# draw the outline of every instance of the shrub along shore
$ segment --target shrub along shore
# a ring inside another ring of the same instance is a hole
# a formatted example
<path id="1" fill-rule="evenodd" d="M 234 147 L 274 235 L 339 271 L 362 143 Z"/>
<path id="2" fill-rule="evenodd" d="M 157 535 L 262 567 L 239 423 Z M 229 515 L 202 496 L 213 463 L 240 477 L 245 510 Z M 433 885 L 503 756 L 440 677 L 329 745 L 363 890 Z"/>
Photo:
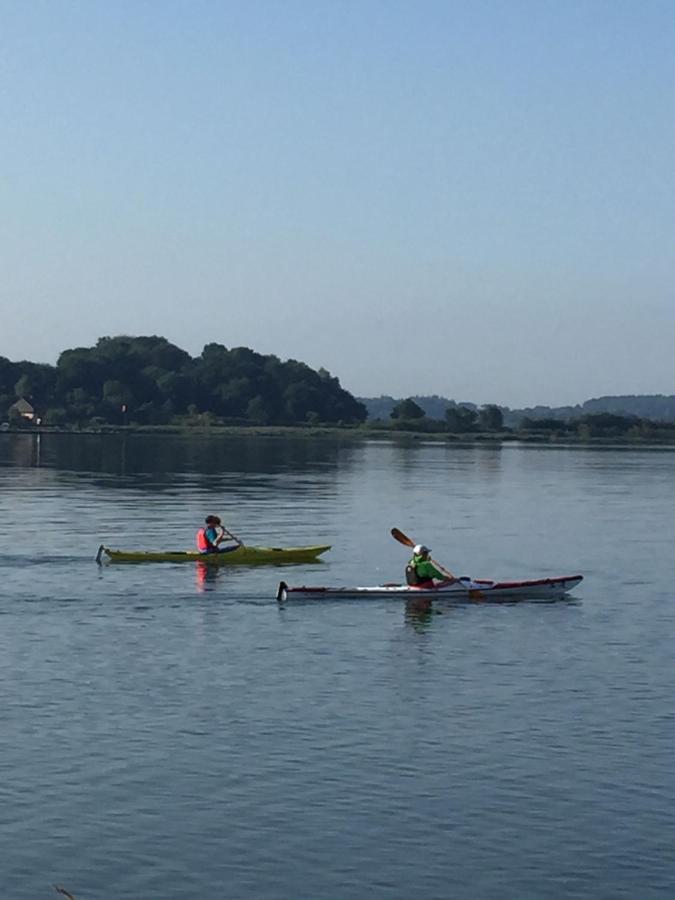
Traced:
<path id="1" fill-rule="evenodd" d="M 82 426 L 51 426 L 43 424 L 20 423 L 4 424 L 0 433 L 16 434 L 93 435 L 124 435 L 161 434 L 218 438 L 227 436 L 260 437 L 284 436 L 301 439 L 315 439 L 407 441 L 417 442 L 426 441 L 474 444 L 487 443 L 525 443 L 542 445 L 553 444 L 569 445 L 582 444 L 611 445 L 662 445 L 675 444 L 675 424 L 649 422 L 645 420 L 633 421 L 624 429 L 603 427 L 602 422 L 560 423 L 554 428 L 543 427 L 487 431 L 451 432 L 440 427 L 440 420 L 430 420 L 426 423 L 416 420 L 408 423 L 400 421 L 392 423 L 374 421 L 355 426 L 319 425 L 282 425 L 274 426 L 219 423 L 199 424 L 176 423 L 163 425 L 131 425 L 125 426 L 101 424 Z"/>

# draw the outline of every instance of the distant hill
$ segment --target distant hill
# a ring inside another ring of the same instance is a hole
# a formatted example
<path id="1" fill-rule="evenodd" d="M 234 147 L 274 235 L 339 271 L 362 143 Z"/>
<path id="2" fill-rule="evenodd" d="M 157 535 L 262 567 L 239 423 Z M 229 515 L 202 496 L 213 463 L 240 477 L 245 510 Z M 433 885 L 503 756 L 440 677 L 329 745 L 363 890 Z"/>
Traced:
<path id="1" fill-rule="evenodd" d="M 632 415 L 657 421 L 675 421 L 675 395 L 617 395 L 588 400 L 583 404 L 583 413 L 608 412 Z"/>
<path id="2" fill-rule="evenodd" d="M 517 427 L 523 418 L 537 419 L 552 418 L 566 421 L 583 415 L 605 412 L 633 416 L 654 421 L 675 422 L 675 395 L 617 395 L 593 398 L 575 406 L 553 407 L 540 405 L 530 408 L 516 409 L 500 406 L 504 417 L 504 424 L 508 427 Z M 442 419 L 448 407 L 462 406 L 473 409 L 479 409 L 476 404 L 464 401 L 459 402 L 436 395 L 430 396 L 417 396 L 411 397 L 425 412 L 428 417 Z M 369 419 L 388 419 L 394 406 L 404 398 L 395 398 L 388 396 L 381 396 L 376 398 L 357 398 L 367 409 Z"/>
<path id="3" fill-rule="evenodd" d="M 414 395 L 410 398 L 420 407 L 429 418 L 444 419 L 446 408 L 451 407 L 462 406 L 476 410 L 478 408 L 475 404 L 467 402 L 457 402 L 437 395 L 427 396 Z M 394 406 L 402 400 L 408 398 L 394 398 L 390 396 L 384 395 L 376 398 L 360 398 L 360 402 L 366 407 L 369 419 L 389 419 Z"/>
<path id="4" fill-rule="evenodd" d="M 554 418 L 565 420 L 589 414 L 606 413 L 633 416 L 654 421 L 671 422 L 675 421 L 675 395 L 616 395 L 589 399 L 580 405 L 552 408 L 544 406 L 509 411 L 508 417 L 519 420 L 524 417 L 533 418 Z"/>

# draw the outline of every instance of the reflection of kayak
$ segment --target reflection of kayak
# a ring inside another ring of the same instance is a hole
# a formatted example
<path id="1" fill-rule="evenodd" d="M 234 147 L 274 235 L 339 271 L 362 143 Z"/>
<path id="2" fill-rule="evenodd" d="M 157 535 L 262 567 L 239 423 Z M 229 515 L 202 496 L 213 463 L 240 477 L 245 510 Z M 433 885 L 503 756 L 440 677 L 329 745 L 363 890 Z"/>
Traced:
<path id="1" fill-rule="evenodd" d="M 138 563 L 145 562 L 192 562 L 197 561 L 213 565 L 241 565 L 278 564 L 314 561 L 319 556 L 330 549 L 330 545 L 322 545 L 299 547 L 276 548 L 249 546 L 239 546 L 223 552 L 206 554 L 195 551 L 136 551 L 112 550 L 101 545 L 96 558 L 97 562 L 101 562 L 104 558 L 110 562 Z"/>
<path id="2" fill-rule="evenodd" d="M 554 599 L 562 596 L 579 584 L 583 578 L 582 574 L 533 580 L 501 582 L 487 580 L 463 578 L 450 585 L 443 585 L 433 588 L 425 588 L 392 584 L 370 587 L 290 587 L 284 582 L 280 582 L 277 594 L 277 600 L 306 599 L 310 600 L 329 599 L 362 599 L 401 598 L 412 600 L 419 598 L 462 601 L 467 599 L 504 601 L 526 599 Z"/>

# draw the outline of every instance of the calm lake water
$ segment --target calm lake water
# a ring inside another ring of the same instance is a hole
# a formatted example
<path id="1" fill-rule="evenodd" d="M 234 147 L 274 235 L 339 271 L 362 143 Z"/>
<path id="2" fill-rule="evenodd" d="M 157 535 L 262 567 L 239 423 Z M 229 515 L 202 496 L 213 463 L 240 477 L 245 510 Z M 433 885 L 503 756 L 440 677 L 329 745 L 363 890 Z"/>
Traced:
<path id="1" fill-rule="evenodd" d="M 62 884 L 80 900 L 267 900 L 608 898 L 632 900 L 675 897 L 674 652 L 675 610 L 675 451 L 337 442 L 332 439 L 36 436 L 0 434 L 0 861 L 3 895 L 13 900 L 55 897 L 51 884 Z M 549 603 L 440 605 L 426 616 L 397 601 L 350 601 L 280 606 L 273 600 L 280 577 L 292 584 L 372 584 L 401 578 L 408 553 L 388 535 L 393 525 L 432 547 L 435 558 L 461 575 L 507 578 L 583 573 L 586 578 L 570 600 Z M 204 514 L 215 512 L 250 544 L 333 543 L 322 564 L 277 568 L 200 570 L 195 564 L 98 567 L 93 561 L 99 543 L 125 548 L 188 549 Z"/>

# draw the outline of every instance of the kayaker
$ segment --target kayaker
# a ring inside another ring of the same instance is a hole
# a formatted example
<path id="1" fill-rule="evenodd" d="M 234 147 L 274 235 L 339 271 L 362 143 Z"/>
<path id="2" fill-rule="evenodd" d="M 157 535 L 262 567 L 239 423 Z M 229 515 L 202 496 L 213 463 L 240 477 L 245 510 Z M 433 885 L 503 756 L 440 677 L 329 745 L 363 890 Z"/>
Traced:
<path id="1" fill-rule="evenodd" d="M 436 586 L 436 581 L 445 584 L 453 583 L 455 579 L 438 570 L 430 558 L 430 549 L 423 545 L 418 544 L 413 547 L 413 556 L 406 566 L 406 580 L 408 585 L 425 588 L 432 588 Z"/>
<path id="2" fill-rule="evenodd" d="M 205 518 L 205 527 L 200 528 L 196 536 L 197 547 L 202 554 L 213 553 L 228 552 L 241 545 L 241 541 L 222 526 L 221 520 L 218 516 L 210 515 Z M 228 540 L 235 541 L 235 546 L 222 547 L 221 544 Z"/>

